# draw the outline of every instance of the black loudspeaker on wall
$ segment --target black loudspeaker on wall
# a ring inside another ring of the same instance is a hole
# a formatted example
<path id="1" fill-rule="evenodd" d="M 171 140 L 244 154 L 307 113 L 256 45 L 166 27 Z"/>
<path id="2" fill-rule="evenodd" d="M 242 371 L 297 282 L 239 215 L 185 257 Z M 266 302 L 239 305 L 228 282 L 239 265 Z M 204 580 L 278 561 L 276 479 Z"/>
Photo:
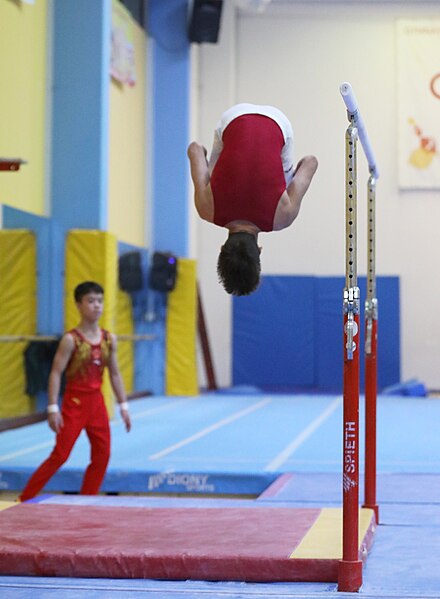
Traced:
<path id="1" fill-rule="evenodd" d="M 210 43 L 217 43 L 219 32 L 223 0 L 194 0 L 190 14 L 188 37 L 191 42 L 201 43 L 205 42 Z"/>
<path id="2" fill-rule="evenodd" d="M 132 292 L 141 290 L 143 287 L 141 260 L 140 252 L 134 251 L 123 254 L 119 257 L 119 286 L 123 291 Z"/>
<path id="3" fill-rule="evenodd" d="M 172 254 L 164 252 L 154 252 L 149 279 L 149 284 L 152 289 L 163 292 L 168 292 L 173 290 L 175 286 L 177 278 L 177 258 Z"/>

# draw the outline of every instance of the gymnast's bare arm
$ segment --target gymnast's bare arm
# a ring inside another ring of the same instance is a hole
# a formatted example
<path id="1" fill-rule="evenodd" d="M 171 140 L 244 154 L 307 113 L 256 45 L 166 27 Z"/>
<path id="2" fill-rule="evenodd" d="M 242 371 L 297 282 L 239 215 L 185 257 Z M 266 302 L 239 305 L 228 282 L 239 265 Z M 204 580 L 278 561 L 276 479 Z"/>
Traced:
<path id="1" fill-rule="evenodd" d="M 213 222 L 213 198 L 209 183 L 210 179 L 206 155 L 207 153 L 206 148 L 196 142 L 192 142 L 188 147 L 187 154 L 190 161 L 191 173 L 195 191 L 194 196 L 195 207 L 200 217 L 209 222 Z"/>
<path id="2" fill-rule="evenodd" d="M 294 176 L 286 191 L 281 198 L 275 214 L 274 223 L 274 230 L 281 230 L 291 225 L 298 215 L 301 205 L 302 200 L 309 187 L 318 166 L 318 162 L 315 156 L 306 156 L 300 160 L 296 168 Z"/>
<path id="3" fill-rule="evenodd" d="M 48 405 L 58 405 L 58 400 L 60 393 L 62 375 L 71 357 L 74 350 L 74 339 L 70 333 L 65 333 L 62 338 L 59 345 L 53 361 L 48 383 Z M 64 425 L 63 418 L 61 412 L 48 412 L 48 423 L 50 427 L 57 434 Z"/>

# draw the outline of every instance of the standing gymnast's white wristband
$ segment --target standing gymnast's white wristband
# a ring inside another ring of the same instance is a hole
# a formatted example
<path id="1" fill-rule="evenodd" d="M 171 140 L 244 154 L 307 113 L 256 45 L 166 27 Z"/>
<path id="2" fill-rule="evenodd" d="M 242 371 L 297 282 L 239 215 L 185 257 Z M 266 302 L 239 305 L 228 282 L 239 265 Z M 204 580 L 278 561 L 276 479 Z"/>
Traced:
<path id="1" fill-rule="evenodd" d="M 126 402 L 121 402 L 119 405 L 121 413 L 123 411 L 129 411 L 129 407 L 128 402 L 124 401 Z"/>
<path id="2" fill-rule="evenodd" d="M 58 404 L 49 404 L 47 407 L 47 413 L 50 414 L 59 413 L 59 409 Z"/>

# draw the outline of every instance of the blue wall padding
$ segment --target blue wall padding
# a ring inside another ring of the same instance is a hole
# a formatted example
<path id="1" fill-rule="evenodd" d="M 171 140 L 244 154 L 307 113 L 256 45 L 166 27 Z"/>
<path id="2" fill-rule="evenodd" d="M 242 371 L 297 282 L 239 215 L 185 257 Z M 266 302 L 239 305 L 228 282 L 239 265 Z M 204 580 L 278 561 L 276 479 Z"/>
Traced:
<path id="1" fill-rule="evenodd" d="M 249 296 L 233 298 L 233 385 L 252 384 L 259 386 L 314 386 L 314 341 L 315 337 L 314 322 L 314 313 L 315 281 L 314 277 L 269 276 L 263 278 L 258 291 Z"/>
<path id="2" fill-rule="evenodd" d="M 345 279 L 340 277 L 266 276 L 256 293 L 245 297 L 233 297 L 233 385 L 250 384 L 271 388 L 301 388 L 313 390 L 338 392 L 342 391 L 343 371 L 342 308 Z M 391 277 L 377 277 L 377 292 L 379 307 L 378 332 L 378 388 L 381 389 L 400 380 L 400 333 L 399 278 Z M 360 277 L 358 282 L 361 292 L 360 382 L 362 390 L 364 385 L 364 307 L 366 292 L 365 277 Z"/>
<path id="3" fill-rule="evenodd" d="M 386 387 L 382 390 L 382 394 L 385 395 L 410 396 L 413 397 L 426 397 L 428 392 L 425 385 L 416 378 Z"/>
<path id="4" fill-rule="evenodd" d="M 342 303 L 345 280 L 341 277 L 324 277 L 315 279 L 315 309 L 314 320 L 316 333 L 315 342 L 315 386 L 319 389 L 332 389 L 339 392 L 342 388 L 343 367 L 342 363 L 343 355 L 343 315 Z"/>
<path id="5" fill-rule="evenodd" d="M 377 282 L 377 294 L 379 305 L 378 332 L 378 388 L 382 389 L 401 380 L 400 361 L 400 290 L 399 277 L 378 277 Z M 363 276 L 360 281 L 360 288 L 362 296 L 362 305 L 364 304 L 366 293 L 366 280 Z M 361 337 L 362 345 L 364 342 L 364 325 L 361 328 Z M 361 365 L 361 377 L 363 377 L 363 362 Z"/>

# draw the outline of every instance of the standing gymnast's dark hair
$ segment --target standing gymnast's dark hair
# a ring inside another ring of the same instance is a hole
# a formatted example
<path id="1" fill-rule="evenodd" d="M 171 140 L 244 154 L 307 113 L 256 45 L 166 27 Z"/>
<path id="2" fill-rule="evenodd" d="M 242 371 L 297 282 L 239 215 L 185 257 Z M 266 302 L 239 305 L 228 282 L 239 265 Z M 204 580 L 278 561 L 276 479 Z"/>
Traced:
<path id="1" fill-rule="evenodd" d="M 74 291 L 74 296 L 75 302 L 79 303 L 84 296 L 90 293 L 104 294 L 104 290 L 101 285 L 93 281 L 86 281 L 78 285 L 77 285 Z"/>

